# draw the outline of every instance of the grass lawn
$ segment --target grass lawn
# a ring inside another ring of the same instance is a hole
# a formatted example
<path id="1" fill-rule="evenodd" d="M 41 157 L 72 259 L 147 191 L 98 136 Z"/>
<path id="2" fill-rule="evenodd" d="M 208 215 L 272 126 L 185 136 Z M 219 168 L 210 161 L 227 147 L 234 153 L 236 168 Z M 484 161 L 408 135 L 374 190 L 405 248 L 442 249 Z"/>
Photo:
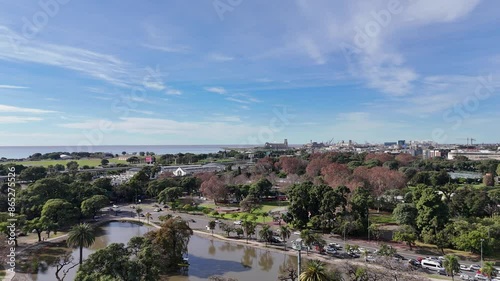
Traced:
<path id="1" fill-rule="evenodd" d="M 40 166 L 47 167 L 50 165 L 62 164 L 62 165 L 66 166 L 67 163 L 71 161 L 76 161 L 79 165 L 80 167 L 85 165 L 90 166 L 97 166 L 101 165 L 101 159 L 81 159 L 79 160 L 51 160 L 29 161 L 23 161 L 13 162 L 16 164 L 27 166 Z M 119 163 L 126 164 L 128 163 L 124 160 L 118 160 L 118 158 L 111 158 L 113 159 L 108 159 L 110 163 Z"/>
<path id="2" fill-rule="evenodd" d="M 445 254 L 452 254 L 456 255 L 459 259 L 466 260 L 480 261 L 480 255 L 471 253 L 469 252 L 451 249 L 446 249 L 444 250 Z M 440 251 L 433 245 L 420 242 L 417 241 L 416 244 L 421 250 L 419 250 L 423 252 L 428 252 L 429 254 L 434 253 L 438 255 L 441 255 Z M 484 260 L 487 261 L 491 261 L 495 262 L 500 260 L 500 253 L 494 253 L 493 255 L 485 256 L 484 255 Z"/>
<path id="3" fill-rule="evenodd" d="M 261 215 L 261 213 L 266 212 L 266 213 L 276 208 L 287 206 L 288 206 L 289 202 L 277 201 L 275 202 L 266 202 L 262 204 L 262 208 L 254 211 L 253 213 L 244 212 L 225 214 L 220 214 L 223 215 L 223 219 L 232 220 L 243 220 L 241 219 L 244 214 L 247 214 L 249 217 L 256 216 L 256 220 L 254 221 L 261 223 L 267 222 L 271 222 L 273 217 L 269 216 L 264 218 L 265 217 Z M 202 204 L 201 206 L 206 208 L 215 209 L 217 206 L 214 204 L 209 203 L 207 204 Z M 232 215 L 235 214 L 234 216 Z"/>
<path id="4" fill-rule="evenodd" d="M 369 215 L 369 219 L 370 223 L 383 224 L 395 224 L 396 222 L 393 218 L 392 214 L 390 213 L 384 213 L 382 212 L 378 213 L 375 211 L 376 212 L 371 211 Z"/>

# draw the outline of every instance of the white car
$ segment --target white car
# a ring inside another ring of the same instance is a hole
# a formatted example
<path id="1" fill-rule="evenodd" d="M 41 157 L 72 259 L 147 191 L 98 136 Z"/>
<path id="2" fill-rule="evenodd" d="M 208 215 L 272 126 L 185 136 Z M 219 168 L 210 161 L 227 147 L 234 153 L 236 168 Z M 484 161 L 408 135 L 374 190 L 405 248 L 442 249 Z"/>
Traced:
<path id="1" fill-rule="evenodd" d="M 474 264 L 473 264 L 469 266 L 469 270 L 472 271 L 477 271 L 481 269 L 480 265 Z"/>
<path id="2" fill-rule="evenodd" d="M 234 225 L 241 225 L 242 223 L 242 221 L 236 221 L 235 220 Z"/>
<path id="3" fill-rule="evenodd" d="M 474 280 L 481 281 L 488 281 L 488 278 L 485 276 L 481 274 L 477 274 L 474 276 Z"/>
<path id="4" fill-rule="evenodd" d="M 460 274 L 459 278 L 462 280 L 473 280 L 473 278 L 468 275 L 464 274 Z"/>
<path id="5" fill-rule="evenodd" d="M 467 265 L 462 265 L 461 263 L 460 268 L 460 270 L 463 271 L 470 271 L 470 267 Z"/>

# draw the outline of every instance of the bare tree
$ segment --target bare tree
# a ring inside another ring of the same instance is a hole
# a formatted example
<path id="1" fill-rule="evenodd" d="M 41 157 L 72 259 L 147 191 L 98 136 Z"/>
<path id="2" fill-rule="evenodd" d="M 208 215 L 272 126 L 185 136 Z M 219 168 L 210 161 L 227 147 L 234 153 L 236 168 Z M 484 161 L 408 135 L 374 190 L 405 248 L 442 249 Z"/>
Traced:
<path id="1" fill-rule="evenodd" d="M 56 268 L 56 272 L 55 274 L 58 281 L 63 281 L 67 275 L 69 271 L 78 265 L 78 263 L 73 262 L 74 260 L 73 255 L 72 257 L 71 253 L 66 253 L 57 260 L 55 264 Z"/>

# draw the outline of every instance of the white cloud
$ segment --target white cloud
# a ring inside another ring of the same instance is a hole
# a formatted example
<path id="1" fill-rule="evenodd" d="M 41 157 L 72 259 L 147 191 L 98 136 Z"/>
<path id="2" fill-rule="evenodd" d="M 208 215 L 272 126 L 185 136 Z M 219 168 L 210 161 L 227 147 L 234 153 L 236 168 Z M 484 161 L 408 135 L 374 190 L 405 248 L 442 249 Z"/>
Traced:
<path id="1" fill-rule="evenodd" d="M 149 89 L 160 91 L 165 89 L 166 88 L 162 81 L 143 81 L 143 86 Z"/>
<path id="2" fill-rule="evenodd" d="M 12 116 L 0 116 L 0 124 L 9 124 L 26 123 L 36 121 L 41 121 L 44 119 L 37 117 L 30 117 Z"/>
<path id="3" fill-rule="evenodd" d="M 170 53 L 185 53 L 189 52 L 190 48 L 186 46 L 166 46 L 147 44 L 142 44 L 143 47 L 148 48 L 154 50 Z"/>
<path id="4" fill-rule="evenodd" d="M 221 54 L 211 54 L 210 56 L 209 54 L 209 59 L 215 61 L 221 62 L 225 62 L 234 60 L 234 57 L 229 56 Z"/>
<path id="5" fill-rule="evenodd" d="M 22 86 L 10 85 L 0 84 L 0 89 L 26 89 L 29 87 Z"/>
<path id="6" fill-rule="evenodd" d="M 209 87 L 204 89 L 206 90 L 206 91 L 219 94 L 225 94 L 227 93 L 226 89 L 225 89 L 222 87 Z"/>
<path id="7" fill-rule="evenodd" d="M 141 110 L 131 109 L 127 109 L 131 112 L 142 114 L 148 115 L 152 115 L 155 113 L 152 111 Z"/>
<path id="8" fill-rule="evenodd" d="M 165 94 L 170 95 L 182 95 L 182 91 L 176 89 L 170 88 L 165 92 Z"/>
<path id="9" fill-rule="evenodd" d="M 0 112 L 19 113 L 30 113 L 39 114 L 52 113 L 56 113 L 56 111 L 47 110 L 39 109 L 28 108 L 18 107 L 0 104 Z"/>

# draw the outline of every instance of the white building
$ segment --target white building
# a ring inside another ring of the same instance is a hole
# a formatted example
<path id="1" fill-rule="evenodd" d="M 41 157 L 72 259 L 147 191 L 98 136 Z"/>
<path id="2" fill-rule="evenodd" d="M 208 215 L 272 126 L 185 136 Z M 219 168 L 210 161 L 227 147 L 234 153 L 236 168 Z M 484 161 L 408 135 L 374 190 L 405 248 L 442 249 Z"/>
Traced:
<path id="1" fill-rule="evenodd" d="M 466 157 L 470 160 L 476 161 L 479 160 L 500 160 L 500 152 L 491 151 L 487 150 L 474 150 L 470 149 L 468 150 L 451 150 L 448 154 L 448 159 L 451 160 L 455 159 L 455 157 L 462 156 Z"/>

